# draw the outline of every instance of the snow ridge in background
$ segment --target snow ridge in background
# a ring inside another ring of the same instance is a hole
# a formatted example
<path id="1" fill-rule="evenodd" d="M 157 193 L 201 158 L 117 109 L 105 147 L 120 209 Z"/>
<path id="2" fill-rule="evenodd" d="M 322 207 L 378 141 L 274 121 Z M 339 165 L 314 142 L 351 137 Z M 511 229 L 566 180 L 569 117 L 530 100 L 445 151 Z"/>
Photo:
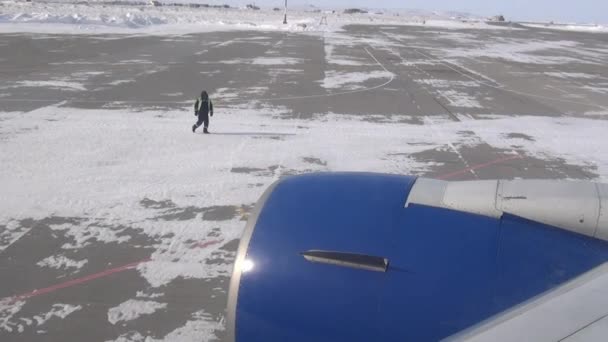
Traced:
<path id="1" fill-rule="evenodd" d="M 588 25 L 566 24 L 548 24 L 536 23 L 538 24 L 532 23 L 525 23 L 524 26 L 536 28 L 542 28 L 555 30 L 566 31 L 584 32 L 601 33 L 608 33 L 608 26 L 600 25 Z"/>
<path id="2" fill-rule="evenodd" d="M 344 15 L 337 9 L 336 13 L 299 10 L 290 10 L 288 16 L 288 24 L 283 25 L 283 12 L 266 9 L 255 11 L 239 8 L 199 8 L 164 6 L 160 7 L 148 6 L 103 5 L 93 2 L 87 4 L 77 3 L 48 3 L 3 1 L 0 16 L 0 32 L 83 33 L 140 33 L 169 34 L 194 32 L 238 30 L 295 31 L 339 31 L 343 25 L 354 24 L 397 25 L 421 25 L 424 20 L 427 26 L 437 26 L 451 28 L 473 28 L 506 29 L 502 27 L 488 25 L 476 18 L 471 21 L 464 22 L 459 18 L 454 18 L 447 14 L 432 12 L 410 11 L 376 11 L 370 14 L 354 15 Z M 320 22 L 324 15 L 327 19 L 327 24 Z"/>

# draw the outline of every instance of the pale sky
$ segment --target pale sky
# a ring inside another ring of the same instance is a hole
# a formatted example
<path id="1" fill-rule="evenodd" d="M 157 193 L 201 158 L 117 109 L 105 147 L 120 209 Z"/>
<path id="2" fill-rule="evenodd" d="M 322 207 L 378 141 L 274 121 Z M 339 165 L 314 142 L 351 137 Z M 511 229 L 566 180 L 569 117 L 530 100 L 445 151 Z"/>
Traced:
<path id="1" fill-rule="evenodd" d="M 608 24 L 608 0 L 481 0 L 347 0 L 288 0 L 288 4 L 301 5 L 313 5 L 323 7 L 329 7 L 333 6 L 342 7 L 399 8 L 435 10 L 452 10 L 481 15 L 492 15 L 500 13 L 513 20 L 527 20 L 560 21 Z M 279 6 L 283 4 L 283 0 L 251 0 L 246 3 L 252 2 L 264 6 Z"/>

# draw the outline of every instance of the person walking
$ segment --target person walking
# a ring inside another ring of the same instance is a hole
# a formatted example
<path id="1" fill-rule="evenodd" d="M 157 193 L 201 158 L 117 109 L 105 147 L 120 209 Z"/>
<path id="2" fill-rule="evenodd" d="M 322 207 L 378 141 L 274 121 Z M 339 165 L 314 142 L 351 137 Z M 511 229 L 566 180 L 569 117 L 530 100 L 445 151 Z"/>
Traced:
<path id="1" fill-rule="evenodd" d="M 213 105 L 212 101 L 210 100 L 207 92 L 203 90 L 201 93 L 200 97 L 196 99 L 194 106 L 194 115 L 198 117 L 198 121 L 192 127 L 193 134 L 199 126 L 204 125 L 203 133 L 209 134 L 208 128 L 209 126 L 209 117 L 212 117 L 214 112 Z"/>

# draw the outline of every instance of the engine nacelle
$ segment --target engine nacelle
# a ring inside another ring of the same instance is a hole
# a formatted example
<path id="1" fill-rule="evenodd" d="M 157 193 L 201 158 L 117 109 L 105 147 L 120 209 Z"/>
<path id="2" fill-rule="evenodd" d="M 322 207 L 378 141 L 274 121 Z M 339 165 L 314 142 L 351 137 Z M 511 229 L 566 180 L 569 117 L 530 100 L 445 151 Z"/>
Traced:
<path id="1" fill-rule="evenodd" d="M 273 184 L 260 199 L 247 225 L 239 246 L 229 294 L 227 327 L 230 338 L 239 341 L 436 341 L 446 338 L 559 285 L 608 260 L 607 226 L 608 186 L 588 182 L 520 181 L 445 182 L 407 176 L 359 173 L 326 173 L 290 177 Z M 581 192 L 589 184 L 596 192 Z M 594 210 L 589 210 L 589 203 L 598 203 Z M 560 211 L 552 216 L 550 210 Z"/>

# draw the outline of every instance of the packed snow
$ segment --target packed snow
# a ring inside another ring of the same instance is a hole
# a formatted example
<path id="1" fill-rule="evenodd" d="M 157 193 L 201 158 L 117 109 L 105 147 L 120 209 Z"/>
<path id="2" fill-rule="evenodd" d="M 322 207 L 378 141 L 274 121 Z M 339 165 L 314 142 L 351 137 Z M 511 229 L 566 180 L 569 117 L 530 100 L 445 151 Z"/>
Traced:
<path id="1" fill-rule="evenodd" d="M 9 299 L 0 300 L 0 330 L 5 331 L 10 333 L 13 332 L 23 331 L 23 326 L 17 322 L 14 318 L 21 310 L 24 304 L 25 306 L 25 301 L 20 301 L 14 302 Z"/>
<path id="2" fill-rule="evenodd" d="M 527 126 L 536 134 L 535 143 L 525 147 L 527 152 L 566 158 L 575 165 L 587 160 L 597 160 L 602 175 L 608 174 L 608 160 L 590 155 L 601 151 L 606 122 L 572 118 L 509 117 L 498 120 L 440 124 L 445 137 L 440 141 L 433 141 L 421 126 L 404 124 L 379 124 L 362 121 L 360 117 L 344 115 L 320 115 L 316 121 L 301 120 L 275 121 L 285 111 L 280 107 L 269 107 L 265 109 L 227 108 L 214 121 L 222 132 L 273 134 L 282 139 L 252 139 L 246 135 L 239 137 L 218 135 L 209 141 L 204 160 L 191 160 L 198 150 L 191 143 L 197 136 L 180 134 L 191 124 L 189 111 L 139 112 L 124 115 L 124 111 L 71 109 L 50 106 L 16 116 L 7 115 L 0 130 L 5 137 L 0 163 L 0 184 L 7 196 L 0 197 L 0 203 L 5 213 L 18 213 L 23 217 L 43 218 L 53 213 L 68 217 L 83 217 L 88 212 L 98 212 L 98 208 L 115 208 L 101 216 L 89 219 L 134 225 L 153 235 L 162 236 L 172 230 L 172 221 L 158 223 L 148 220 L 163 210 L 143 208 L 139 203 L 143 198 L 160 199 L 170 198 L 180 206 L 235 205 L 254 202 L 262 189 L 248 188 L 247 183 L 255 180 L 258 176 L 245 174 L 238 177 L 226 171 L 236 166 L 264 169 L 273 165 L 294 169 L 311 167 L 300 159 L 312 154 L 326 161 L 332 169 L 403 172 L 425 170 L 424 165 L 411 161 L 404 169 L 394 170 L 394 164 L 380 158 L 394 150 L 391 146 L 402 146 L 411 153 L 420 152 L 420 147 L 409 143 L 424 142 L 435 146 L 459 140 L 458 132 L 467 129 L 481 134 L 488 131 L 506 133 L 518 132 Z M 91 240 L 125 242 L 129 240 L 115 228 L 90 225 L 91 233 L 86 235 L 71 224 L 53 225 L 54 230 L 69 230 L 80 247 Z M 552 147 L 554 136 L 569 140 L 580 136 L 565 132 L 582 132 L 588 147 L 572 150 L 579 145 L 570 143 Z M 192 187 L 198 180 L 202 168 L 206 169 L 209 183 L 237 190 L 224 191 L 219 199 L 215 187 Z M 239 220 L 226 223 L 226 232 L 234 232 L 227 239 L 238 237 Z M 33 131 L 22 130 L 37 125 L 36 121 L 58 117 L 61 121 L 49 122 Z M 193 226 L 191 239 L 200 240 L 206 236 Z M 260 178 L 266 184 L 279 176 L 275 171 Z M 177 222 L 183 234 L 189 233 L 188 222 Z M 38 146 L 25 155 L 19 146 Z M 155 170 L 143 177 L 131 170 Z M 508 141 L 496 140 L 499 148 L 508 147 Z M 278 152 L 272 155 L 259 152 L 269 148 Z M 364 139 L 351 139 L 360 132 L 365 132 Z M 185 195 L 193 192 L 198 195 L 195 200 Z M 103 134 L 96 134 L 98 127 L 104 127 Z M 38 209 L 47 207 L 54 211 L 44 212 Z M 122 134 L 127 126 L 131 134 Z M 379 131 L 378 135 L 370 135 L 369 131 Z M 296 127 L 304 126 L 309 128 L 303 131 Z M 537 150 L 541 144 L 547 151 Z M 71 149 L 71 154 L 60 153 Z"/>
<path id="3" fill-rule="evenodd" d="M 165 308 L 168 304 L 151 301 L 147 301 L 130 299 L 116 307 L 110 308 L 108 311 L 108 321 L 114 325 L 120 322 L 129 321 L 136 319 L 141 316 L 151 314 L 160 309 Z"/>
<path id="4" fill-rule="evenodd" d="M 6 302 L 4 303 L 0 300 L 0 331 L 19 333 L 23 332 L 27 329 L 31 329 L 43 326 L 49 321 L 56 319 L 64 319 L 73 313 L 82 309 L 82 305 L 75 305 L 56 303 L 51 306 L 50 310 L 33 316 L 25 317 L 19 317 L 18 320 L 13 318 L 22 310 L 25 303 L 23 300 L 16 303 Z"/>
<path id="5" fill-rule="evenodd" d="M 134 331 L 124 334 L 113 340 L 107 341 L 105 342 L 128 342 L 135 341 L 158 342 L 187 341 L 211 341 L 217 339 L 216 332 L 224 330 L 223 322 L 213 321 L 211 316 L 203 310 L 199 310 L 191 315 L 191 319 L 187 321 L 185 325 L 172 331 L 162 338 L 158 339 L 145 336 L 138 332 Z"/>
<path id="6" fill-rule="evenodd" d="M 62 255 L 59 256 L 51 256 L 44 259 L 38 262 L 37 265 L 41 267 L 48 267 L 56 269 L 80 269 L 89 261 L 85 259 L 78 261 L 68 258 Z"/>
<path id="7" fill-rule="evenodd" d="M 355 72 L 327 71 L 325 74 L 325 78 L 320 82 L 322 87 L 326 89 L 335 89 L 339 88 L 351 90 L 362 89 L 365 87 L 361 84 L 367 80 L 378 79 L 391 79 L 395 76 L 393 73 L 386 71 Z"/>
<path id="8" fill-rule="evenodd" d="M 53 318 L 65 319 L 66 317 L 74 312 L 82 309 L 82 306 L 78 305 L 60 304 L 53 304 L 51 310 L 43 314 L 34 316 L 34 319 L 39 326 L 42 325 L 49 320 Z"/>
<path id="9" fill-rule="evenodd" d="M 471 87 L 476 88 L 481 86 L 480 83 L 473 81 L 459 81 L 451 80 L 429 79 L 420 79 L 418 80 L 414 80 L 418 83 L 436 88 L 447 88 L 462 87 L 469 88 Z"/>

